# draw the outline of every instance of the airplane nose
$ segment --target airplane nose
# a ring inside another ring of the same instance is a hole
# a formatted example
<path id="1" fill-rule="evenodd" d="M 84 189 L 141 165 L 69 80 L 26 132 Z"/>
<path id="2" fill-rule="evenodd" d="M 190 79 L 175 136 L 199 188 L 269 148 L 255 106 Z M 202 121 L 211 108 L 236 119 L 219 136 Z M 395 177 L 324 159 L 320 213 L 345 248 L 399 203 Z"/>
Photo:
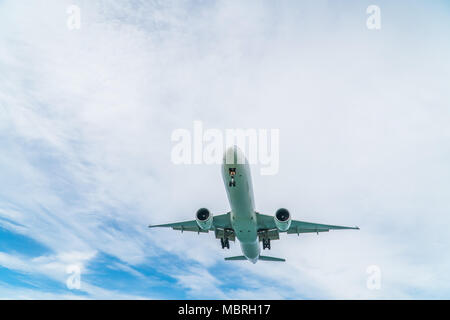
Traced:
<path id="1" fill-rule="evenodd" d="M 231 146 L 227 148 L 225 152 L 226 155 L 234 155 L 236 147 L 237 146 Z"/>
<path id="2" fill-rule="evenodd" d="M 225 154 L 224 152 L 223 163 L 226 164 L 232 164 L 241 163 L 245 162 L 245 158 L 243 153 L 240 148 L 235 145 L 226 149 Z"/>
<path id="3" fill-rule="evenodd" d="M 232 146 L 228 148 L 227 148 L 224 154 L 223 161 L 224 164 L 232 164 L 236 163 L 236 146 Z"/>

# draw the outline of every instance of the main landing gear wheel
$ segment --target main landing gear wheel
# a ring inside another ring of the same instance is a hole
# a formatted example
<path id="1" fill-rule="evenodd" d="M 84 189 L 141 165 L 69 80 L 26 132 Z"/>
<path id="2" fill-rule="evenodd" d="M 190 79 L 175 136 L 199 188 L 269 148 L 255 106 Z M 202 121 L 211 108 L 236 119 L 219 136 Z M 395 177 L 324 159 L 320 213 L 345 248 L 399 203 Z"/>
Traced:
<path id="1" fill-rule="evenodd" d="M 230 249 L 230 246 L 228 238 L 222 238 L 220 239 L 221 243 L 222 249 L 226 249 L 224 248 Z"/>
<path id="2" fill-rule="evenodd" d="M 269 251 L 271 248 L 270 239 L 263 239 L 263 250 L 265 250 L 267 248 Z"/>
<path id="3" fill-rule="evenodd" d="M 235 181 L 233 177 L 229 183 L 229 187 L 235 187 L 236 186 L 236 182 Z"/>

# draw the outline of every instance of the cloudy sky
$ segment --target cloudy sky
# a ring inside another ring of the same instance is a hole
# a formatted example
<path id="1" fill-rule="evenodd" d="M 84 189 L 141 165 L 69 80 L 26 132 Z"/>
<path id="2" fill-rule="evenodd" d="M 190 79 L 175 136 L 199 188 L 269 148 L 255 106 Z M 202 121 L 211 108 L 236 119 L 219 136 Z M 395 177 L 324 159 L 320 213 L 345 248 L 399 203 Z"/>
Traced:
<path id="1" fill-rule="evenodd" d="M 0 298 L 213 299 L 232 298 L 309 299 L 450 298 L 449 254 L 450 197 L 450 7 L 447 1 L 206 1 L 198 0 L 130 1 L 0 0 Z M 289 209 L 294 219 L 341 225 L 359 225 L 360 231 L 338 231 L 317 235 L 281 235 L 282 241 L 273 242 L 270 255 L 287 258 L 287 263 L 224 262 L 223 257 L 240 254 L 239 246 L 232 242 L 230 251 L 222 250 L 212 234 L 183 234 L 170 230 L 148 230 L 147 224 L 193 219 L 196 209 L 205 206 L 217 215 L 229 211 L 219 165 L 175 165 L 171 160 L 171 133 L 178 128 L 192 129 L 194 120 L 202 121 L 205 128 L 280 129 L 280 169 L 276 175 L 260 176 L 258 164 L 252 167 L 257 211 L 271 215 L 281 206 Z M 381 9 L 381 30 L 368 30 L 366 7 L 374 4 Z M 67 24 L 73 14 L 71 4 L 80 9 L 80 29 L 70 29 Z M 80 288 L 66 286 L 73 270 L 80 270 Z M 378 288 L 366 285 L 377 269 Z"/>

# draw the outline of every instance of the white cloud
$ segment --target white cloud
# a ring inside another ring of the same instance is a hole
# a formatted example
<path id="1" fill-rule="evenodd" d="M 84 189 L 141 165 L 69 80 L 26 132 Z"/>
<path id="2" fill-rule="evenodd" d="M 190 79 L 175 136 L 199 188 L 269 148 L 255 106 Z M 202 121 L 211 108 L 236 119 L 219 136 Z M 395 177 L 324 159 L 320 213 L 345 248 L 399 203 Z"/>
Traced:
<path id="1" fill-rule="evenodd" d="M 235 265 L 261 284 L 265 276 L 281 285 L 273 290 L 275 297 L 373 298 L 449 295 L 445 273 L 450 261 L 441 255 L 449 238 L 444 232 L 449 223 L 447 194 L 449 186 L 448 152 L 445 148 L 449 138 L 448 113 L 449 48 L 441 25 L 448 26 L 448 14 L 437 13 L 439 4 L 406 12 L 401 5 L 384 2 L 379 5 L 392 16 L 377 34 L 365 29 L 365 9 L 361 4 L 341 9 L 320 1 L 314 4 L 216 1 L 199 9 L 189 2 L 171 1 L 159 6 L 152 2 L 132 4 L 106 1 L 80 1 L 82 27 L 78 32 L 66 29 L 66 2 L 57 1 L 25 3 L 3 1 L 0 12 L 0 148 L 0 180 L 0 215 L 22 225 L 2 224 L 39 241 L 55 251 L 57 264 L 66 252 L 104 252 L 132 265 L 158 261 L 157 250 L 163 249 L 201 265 L 177 278 L 193 295 L 209 287 L 218 298 L 228 295 L 213 274 L 201 268 L 212 268 L 228 253 L 217 253 L 218 245 L 210 236 L 148 231 L 146 227 L 149 223 L 193 218 L 196 209 L 205 206 L 220 214 L 229 210 L 217 166 L 174 166 L 170 161 L 170 132 L 179 127 L 190 128 L 194 119 L 200 119 L 210 128 L 280 128 L 281 149 L 280 173 L 272 177 L 254 176 L 257 210 L 271 215 L 279 207 L 288 207 L 296 219 L 339 224 L 359 224 L 362 231 L 349 234 L 335 232 L 315 238 L 307 236 L 274 243 L 272 254 L 289 258 L 286 264 Z M 370 264 L 379 264 L 383 273 L 383 289 L 375 293 L 365 289 L 366 268 Z M 26 270 L 23 260 L 3 254 L 3 263 L 14 269 Z M 410 20 L 406 15 L 424 12 L 438 16 L 432 23 L 426 18 Z M 45 272 L 54 262 L 36 260 L 38 272 Z M 236 296 L 249 297 L 249 292 L 236 290 Z"/>

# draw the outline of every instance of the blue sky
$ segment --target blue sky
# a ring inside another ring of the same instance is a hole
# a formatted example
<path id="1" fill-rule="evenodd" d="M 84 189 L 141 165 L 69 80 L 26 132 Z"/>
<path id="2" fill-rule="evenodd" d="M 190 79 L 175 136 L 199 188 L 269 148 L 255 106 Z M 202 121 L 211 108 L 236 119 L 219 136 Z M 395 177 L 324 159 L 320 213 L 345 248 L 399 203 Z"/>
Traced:
<path id="1" fill-rule="evenodd" d="M 279 1 L 2 1 L 0 10 L 0 298 L 47 299 L 193 299 L 270 298 L 274 299 L 343 298 L 449 298 L 450 290 L 448 245 L 450 172 L 450 96 L 448 85 L 450 78 L 450 9 L 447 1 Z M 285 236 L 272 244 L 272 255 L 287 258 L 286 264 L 224 262 L 223 257 L 240 254 L 239 245 L 232 243 L 230 252 L 224 252 L 212 234 L 183 234 L 169 230 L 147 230 L 147 224 L 193 219 L 197 208 L 206 207 L 218 215 L 229 211 L 218 165 L 174 165 L 170 160 L 172 131 L 181 127 L 191 130 L 194 119 L 202 121 L 207 128 L 275 128 L 280 130 L 280 172 L 273 176 L 260 176 L 257 165 L 252 168 L 257 211 L 272 215 L 279 207 L 287 207 L 296 220 L 360 226 L 360 232 L 331 232 L 323 235 Z M 381 9 L 381 30 L 366 29 L 366 8 L 373 3 Z M 67 29 L 67 8 L 73 3 L 81 9 L 81 29 Z M 381 288 L 376 290 L 367 289 L 367 267 L 375 265 L 381 270 Z M 77 266 L 81 272 L 81 288 L 69 289 L 66 284 L 69 266 Z"/>

